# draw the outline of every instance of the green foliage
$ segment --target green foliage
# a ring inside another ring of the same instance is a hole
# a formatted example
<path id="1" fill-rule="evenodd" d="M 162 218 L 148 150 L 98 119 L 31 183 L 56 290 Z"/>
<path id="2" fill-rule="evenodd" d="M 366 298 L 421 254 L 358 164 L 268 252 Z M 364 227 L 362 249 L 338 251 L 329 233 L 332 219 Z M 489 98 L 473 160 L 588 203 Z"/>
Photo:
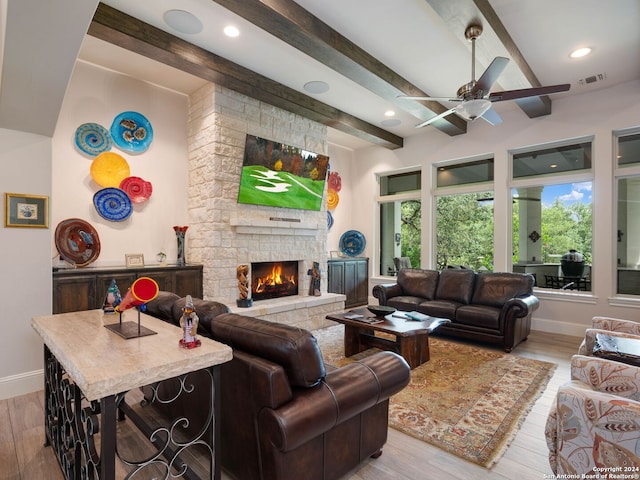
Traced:
<path id="1" fill-rule="evenodd" d="M 477 270 L 483 267 L 489 270 L 493 270 L 493 240 L 494 236 L 493 207 L 492 194 L 489 192 L 437 197 L 437 229 L 436 242 L 438 268 L 444 268 L 448 266 L 466 266 Z"/>
<path id="2" fill-rule="evenodd" d="M 409 200 L 401 203 L 401 256 L 411 258 L 411 266 L 418 267 L 421 265 L 421 202 L 417 200 Z"/>
<path id="3" fill-rule="evenodd" d="M 573 248 L 585 256 L 585 262 L 590 264 L 592 259 L 592 205 L 579 202 L 566 205 L 556 199 L 552 205 L 547 207 L 542 206 L 542 248 L 543 262 L 560 262 L 557 257 L 549 257 L 549 255 L 561 255 Z"/>

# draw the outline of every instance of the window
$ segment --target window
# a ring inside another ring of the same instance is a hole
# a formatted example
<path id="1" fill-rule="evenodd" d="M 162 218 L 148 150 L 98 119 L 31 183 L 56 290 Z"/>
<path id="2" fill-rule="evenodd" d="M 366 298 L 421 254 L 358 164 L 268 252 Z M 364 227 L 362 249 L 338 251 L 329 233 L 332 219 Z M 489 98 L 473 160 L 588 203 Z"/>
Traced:
<path id="1" fill-rule="evenodd" d="M 578 142 L 564 143 L 533 150 L 512 152 L 512 158 L 513 271 L 531 273 L 536 277 L 536 286 L 557 289 L 590 291 L 592 279 L 592 194 L 593 180 L 592 175 L 591 140 Z"/>
<path id="2" fill-rule="evenodd" d="M 615 135 L 617 141 L 615 143 L 617 164 L 616 173 L 617 197 L 617 230 L 616 234 L 617 246 L 617 294 L 640 295 L 640 132 L 631 130 L 630 132 L 623 132 Z"/>
<path id="3" fill-rule="evenodd" d="M 492 157 L 445 165 L 436 165 L 436 196 L 435 200 L 436 210 L 436 265 L 438 269 L 449 268 L 471 268 L 475 270 L 493 270 L 493 244 L 494 237 L 493 190 L 487 190 L 487 184 L 492 186 L 494 162 Z"/>
<path id="4" fill-rule="evenodd" d="M 378 200 L 379 210 L 379 246 L 380 244 L 378 271 L 379 275 L 395 275 L 400 266 L 410 266 L 418 269 L 421 264 L 421 203 L 420 199 L 421 181 L 421 171 L 410 171 L 379 175 L 380 195 Z"/>
<path id="5" fill-rule="evenodd" d="M 482 192 L 454 195 L 440 196 L 436 197 L 436 264 L 438 269 L 456 267 L 470 268 L 477 270 L 493 270 L 493 243 L 494 239 L 493 228 L 493 192 Z"/>

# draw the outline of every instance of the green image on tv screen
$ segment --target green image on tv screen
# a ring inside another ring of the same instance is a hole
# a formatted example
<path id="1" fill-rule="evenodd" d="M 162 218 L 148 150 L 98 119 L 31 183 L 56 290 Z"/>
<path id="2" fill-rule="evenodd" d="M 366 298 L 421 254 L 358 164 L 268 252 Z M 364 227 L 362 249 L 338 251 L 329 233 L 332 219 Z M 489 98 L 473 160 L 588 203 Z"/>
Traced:
<path id="1" fill-rule="evenodd" d="M 300 148 L 291 146 L 247 134 L 238 199 L 239 203 L 319 211 L 321 209 L 324 189 L 330 157 L 305 151 Z"/>

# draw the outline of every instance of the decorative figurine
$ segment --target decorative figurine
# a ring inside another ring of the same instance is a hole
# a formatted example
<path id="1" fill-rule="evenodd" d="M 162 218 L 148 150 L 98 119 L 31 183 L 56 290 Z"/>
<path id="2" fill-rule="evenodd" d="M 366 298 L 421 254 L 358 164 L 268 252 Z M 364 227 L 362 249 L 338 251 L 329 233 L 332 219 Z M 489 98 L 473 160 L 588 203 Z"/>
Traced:
<path id="1" fill-rule="evenodd" d="M 121 302 L 122 298 L 116 283 L 116 279 L 112 279 L 112 280 L 106 294 L 103 306 L 103 311 L 107 314 L 111 314 L 115 313 L 115 307 Z"/>
<path id="2" fill-rule="evenodd" d="M 307 274 L 311 276 L 309 288 L 309 296 L 321 296 L 321 277 L 320 270 L 318 262 L 313 262 L 313 268 L 308 270 Z"/>
<path id="3" fill-rule="evenodd" d="M 249 266 L 245 264 L 237 266 L 237 274 L 239 294 L 239 298 L 236 303 L 238 307 L 242 307 L 246 308 L 252 306 L 252 300 L 249 296 L 249 282 L 248 278 L 249 270 Z"/>
<path id="4" fill-rule="evenodd" d="M 185 305 L 182 309 L 183 313 L 180 322 L 180 324 L 183 330 L 183 338 L 179 341 L 180 347 L 189 349 L 198 347 L 201 345 L 201 341 L 197 337 L 197 330 L 199 321 L 199 317 L 197 316 L 191 295 L 187 295 Z"/>

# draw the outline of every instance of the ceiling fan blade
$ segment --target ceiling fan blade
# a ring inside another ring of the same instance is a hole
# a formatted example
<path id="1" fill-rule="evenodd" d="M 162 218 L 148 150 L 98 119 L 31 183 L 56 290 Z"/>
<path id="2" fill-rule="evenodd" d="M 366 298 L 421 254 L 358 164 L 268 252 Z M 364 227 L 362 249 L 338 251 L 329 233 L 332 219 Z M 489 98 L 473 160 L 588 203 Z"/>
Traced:
<path id="1" fill-rule="evenodd" d="M 491 102 L 496 102 L 543 95 L 568 91 L 570 88 L 570 84 L 560 84 L 558 85 L 547 86 L 497 92 L 491 93 L 488 98 Z"/>
<path id="2" fill-rule="evenodd" d="M 493 126 L 498 125 L 502 123 L 502 119 L 498 113 L 492 108 L 491 108 L 485 112 L 482 116 L 481 118 Z"/>
<path id="3" fill-rule="evenodd" d="M 449 115 L 454 112 L 457 108 L 458 107 L 454 107 L 444 112 L 425 121 L 417 125 L 416 124 L 416 128 L 420 128 L 424 126 L 428 125 L 436 121 Z"/>
<path id="4" fill-rule="evenodd" d="M 496 57 L 478 80 L 471 91 L 475 99 L 478 92 L 482 92 L 482 96 L 488 94 L 491 88 L 506 67 L 510 59 L 503 57 Z"/>
<path id="5" fill-rule="evenodd" d="M 462 99 L 455 97 L 429 97 L 411 96 L 407 96 L 402 95 L 400 96 L 396 97 L 400 99 L 417 100 L 429 101 L 440 102 L 446 101 L 449 102 L 461 102 Z"/>

